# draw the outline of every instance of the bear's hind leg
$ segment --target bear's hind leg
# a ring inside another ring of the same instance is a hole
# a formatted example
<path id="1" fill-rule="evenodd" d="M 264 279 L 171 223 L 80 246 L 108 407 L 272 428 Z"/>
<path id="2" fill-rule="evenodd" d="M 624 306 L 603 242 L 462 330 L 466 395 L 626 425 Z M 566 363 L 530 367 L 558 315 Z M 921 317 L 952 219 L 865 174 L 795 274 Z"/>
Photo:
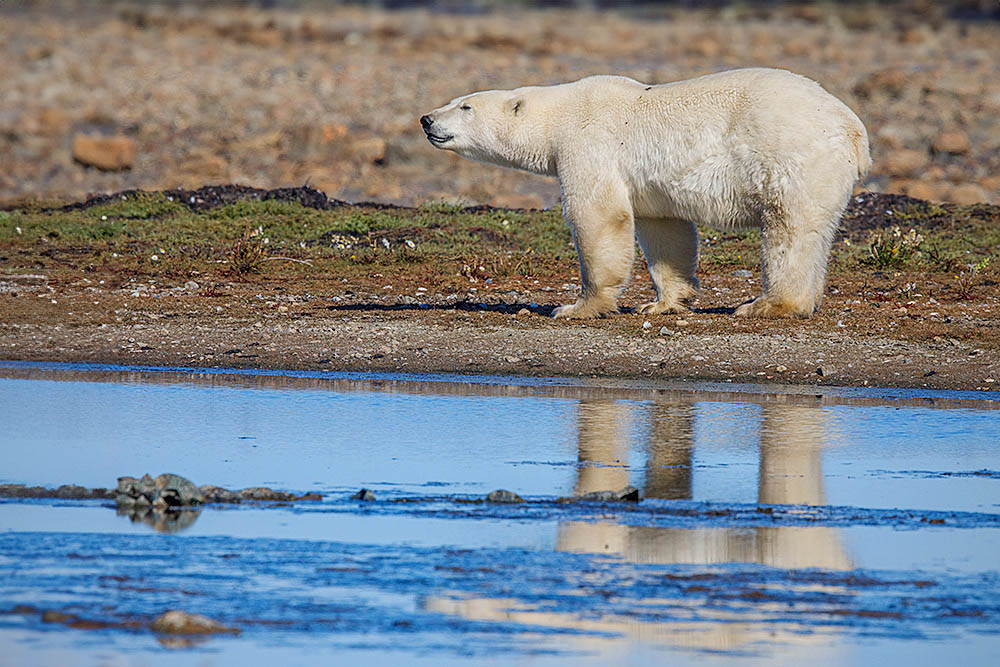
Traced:
<path id="1" fill-rule="evenodd" d="M 638 306 L 638 312 L 645 314 L 677 313 L 686 311 L 688 302 L 698 295 L 699 284 L 695 275 L 698 259 L 698 237 L 696 225 L 692 222 L 672 218 L 666 219 L 636 218 L 635 223 L 636 235 L 644 254 L 657 297 L 656 301 Z"/>
<path id="2" fill-rule="evenodd" d="M 797 225 L 786 222 L 765 225 L 763 230 L 762 265 L 764 295 L 737 308 L 734 315 L 757 317 L 791 317 L 808 318 L 818 309 L 822 298 L 830 249 L 839 215 L 832 224 L 825 220 L 813 225 Z"/>
<path id="3" fill-rule="evenodd" d="M 634 219 L 623 195 L 614 196 L 618 189 L 606 188 L 600 197 L 587 197 L 580 201 L 573 197 L 567 197 L 564 183 L 564 214 L 572 232 L 581 270 L 581 291 L 578 300 L 573 304 L 560 306 L 554 310 L 552 317 L 578 319 L 600 317 L 618 312 L 617 296 L 630 277 L 634 253 Z"/>

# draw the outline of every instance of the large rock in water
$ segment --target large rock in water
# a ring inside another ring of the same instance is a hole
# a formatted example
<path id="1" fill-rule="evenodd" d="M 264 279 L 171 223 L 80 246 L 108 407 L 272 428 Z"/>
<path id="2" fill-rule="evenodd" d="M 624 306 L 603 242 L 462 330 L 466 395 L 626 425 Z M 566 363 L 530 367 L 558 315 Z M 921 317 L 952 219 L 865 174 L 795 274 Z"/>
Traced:
<path id="1" fill-rule="evenodd" d="M 116 503 L 120 505 L 150 506 L 160 509 L 197 506 L 205 503 L 205 497 L 201 490 L 190 481 L 176 474 L 162 474 L 153 479 L 147 474 L 140 479 L 125 476 L 118 479 Z"/>
<path id="2" fill-rule="evenodd" d="M 155 480 L 155 486 L 157 495 L 153 505 L 167 506 L 171 507 L 200 505 L 204 503 L 204 496 L 199 488 L 187 479 L 175 474 L 161 474 Z"/>

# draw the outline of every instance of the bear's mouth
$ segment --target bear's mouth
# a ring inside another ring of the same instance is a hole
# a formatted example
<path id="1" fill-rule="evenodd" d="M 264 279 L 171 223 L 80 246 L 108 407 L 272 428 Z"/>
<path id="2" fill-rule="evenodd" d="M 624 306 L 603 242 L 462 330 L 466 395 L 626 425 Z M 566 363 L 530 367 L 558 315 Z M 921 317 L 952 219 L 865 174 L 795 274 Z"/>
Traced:
<path id="1" fill-rule="evenodd" d="M 442 145 L 453 139 L 455 135 L 445 136 L 434 134 L 430 132 L 425 132 L 428 139 L 433 145 L 438 146 Z"/>

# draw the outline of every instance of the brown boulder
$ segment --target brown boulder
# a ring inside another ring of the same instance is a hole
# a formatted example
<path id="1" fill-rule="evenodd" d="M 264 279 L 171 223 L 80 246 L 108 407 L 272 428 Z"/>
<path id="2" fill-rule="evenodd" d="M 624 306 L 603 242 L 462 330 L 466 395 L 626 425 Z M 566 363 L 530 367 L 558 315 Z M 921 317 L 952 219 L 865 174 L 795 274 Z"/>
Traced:
<path id="1" fill-rule="evenodd" d="M 932 142 L 932 149 L 938 153 L 963 154 L 969 152 L 971 145 L 968 135 L 963 130 L 952 130 L 940 133 Z"/>
<path id="2" fill-rule="evenodd" d="M 908 75 L 900 69 L 890 68 L 874 72 L 864 77 L 856 84 L 854 91 L 857 96 L 863 99 L 867 99 L 879 95 L 884 95 L 895 98 L 900 97 L 908 82 Z"/>
<path id="3" fill-rule="evenodd" d="M 929 201 L 940 201 L 942 198 L 942 188 L 936 184 L 919 181 L 911 181 L 903 192 L 908 196 Z"/>
<path id="4" fill-rule="evenodd" d="M 121 135 L 110 137 L 97 137 L 84 134 L 77 134 L 73 140 L 72 153 L 75 160 L 84 165 L 108 171 L 122 170 L 131 168 L 135 160 L 137 151 L 135 141 L 128 137 Z"/>
<path id="5" fill-rule="evenodd" d="M 364 163 L 381 163 L 385 158 L 387 143 L 383 138 L 373 137 L 372 138 L 362 139 L 351 142 L 349 146 L 349 151 L 355 160 Z"/>
<path id="6" fill-rule="evenodd" d="M 946 199 L 953 203 L 963 205 L 970 205 L 983 202 L 988 202 L 990 198 L 986 190 L 979 185 L 974 183 L 962 183 L 954 186 L 946 195 Z"/>
<path id="7" fill-rule="evenodd" d="M 928 164 L 929 156 L 923 151 L 908 149 L 902 149 L 891 152 L 888 156 L 882 160 L 882 165 L 889 174 L 895 176 L 911 176 L 922 170 Z"/>

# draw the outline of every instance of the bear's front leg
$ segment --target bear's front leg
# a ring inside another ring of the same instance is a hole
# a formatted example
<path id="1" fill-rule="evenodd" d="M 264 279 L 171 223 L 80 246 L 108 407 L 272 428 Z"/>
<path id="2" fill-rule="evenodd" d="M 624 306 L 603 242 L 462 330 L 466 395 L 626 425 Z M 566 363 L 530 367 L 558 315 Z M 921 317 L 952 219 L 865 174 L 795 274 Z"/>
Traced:
<path id="1" fill-rule="evenodd" d="M 698 295 L 699 283 L 695 274 L 698 262 L 698 236 L 696 224 L 689 221 L 671 218 L 655 219 L 639 217 L 635 221 L 636 235 L 646 259 L 649 273 L 656 292 L 656 301 L 640 305 L 636 312 L 651 315 L 683 312 L 688 310 L 688 304 Z"/>
<path id="2" fill-rule="evenodd" d="M 578 256 L 581 276 L 581 291 L 578 300 L 573 304 L 558 307 L 553 313 L 553 317 L 579 319 L 599 317 L 618 312 L 617 296 L 630 277 L 634 251 L 634 222 L 633 215 L 622 184 L 606 184 L 596 187 L 592 184 L 585 194 L 576 195 L 563 183 L 563 200 L 564 216 L 571 229 Z"/>

